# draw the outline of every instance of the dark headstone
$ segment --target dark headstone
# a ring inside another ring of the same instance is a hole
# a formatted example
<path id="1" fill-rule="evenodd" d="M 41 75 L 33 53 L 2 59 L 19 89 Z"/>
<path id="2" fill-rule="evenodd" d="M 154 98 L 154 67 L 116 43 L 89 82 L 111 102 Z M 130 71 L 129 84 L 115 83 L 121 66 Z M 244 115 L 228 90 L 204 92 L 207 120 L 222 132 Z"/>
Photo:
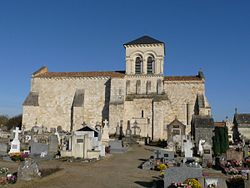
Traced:
<path id="1" fill-rule="evenodd" d="M 0 143 L 0 155 L 6 155 L 8 150 L 8 144 L 6 143 Z"/>
<path id="2" fill-rule="evenodd" d="M 39 155 L 43 152 L 48 153 L 48 145 L 46 144 L 34 142 L 31 142 L 31 155 Z"/>
<path id="3" fill-rule="evenodd" d="M 123 142 L 120 140 L 115 140 L 113 141 L 109 141 L 110 151 L 110 153 L 122 153 L 126 151 L 127 149 L 127 148 L 123 146 Z"/>
<path id="4" fill-rule="evenodd" d="M 58 139 L 56 135 L 51 135 L 49 138 L 48 152 L 52 154 L 54 154 L 58 152 Z"/>

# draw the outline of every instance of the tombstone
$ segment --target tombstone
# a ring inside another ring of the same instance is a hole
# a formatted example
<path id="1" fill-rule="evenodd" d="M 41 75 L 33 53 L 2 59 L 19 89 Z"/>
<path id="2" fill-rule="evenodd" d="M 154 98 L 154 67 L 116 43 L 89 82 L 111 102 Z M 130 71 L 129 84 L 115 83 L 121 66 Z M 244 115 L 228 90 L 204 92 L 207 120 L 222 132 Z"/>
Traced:
<path id="1" fill-rule="evenodd" d="M 204 167 L 208 167 L 206 166 L 211 165 L 213 160 L 212 155 L 212 147 L 209 143 L 205 142 L 205 144 L 203 146 L 203 151 L 202 162 L 202 166 Z"/>
<path id="2" fill-rule="evenodd" d="M 186 158 L 192 158 L 193 156 L 193 144 L 191 140 L 189 139 L 185 140 L 183 142 L 183 148 L 185 155 L 184 153 L 185 157 Z"/>
<path id="3" fill-rule="evenodd" d="M 21 132 L 17 126 L 15 130 L 12 131 L 15 133 L 15 136 L 12 142 L 11 143 L 11 148 L 9 152 L 9 154 L 14 153 L 19 153 L 20 151 L 20 142 L 18 138 L 18 134 L 21 133 Z"/>
<path id="4" fill-rule="evenodd" d="M 120 136 L 120 128 L 119 123 L 117 123 L 115 136 L 118 137 Z"/>
<path id="5" fill-rule="evenodd" d="M 167 149 L 170 151 L 175 151 L 174 147 L 174 143 L 170 141 L 168 143 Z"/>
<path id="6" fill-rule="evenodd" d="M 31 142 L 31 155 L 41 155 L 42 152 L 48 153 L 48 145 L 43 143 Z"/>
<path id="7" fill-rule="evenodd" d="M 202 168 L 195 168 L 183 166 L 184 167 L 172 167 L 165 170 L 164 181 L 164 188 L 166 188 L 170 186 L 173 182 L 184 182 L 186 179 L 191 178 L 201 179 L 202 177 Z"/>
<path id="8" fill-rule="evenodd" d="M 126 132 L 126 136 L 129 137 L 131 136 L 132 132 L 130 125 L 130 121 L 128 121 Z"/>
<path id="9" fill-rule="evenodd" d="M 124 153 L 127 149 L 127 148 L 123 146 L 123 142 L 120 140 L 110 140 L 109 143 L 110 149 L 110 153 Z"/>
<path id="10" fill-rule="evenodd" d="M 101 137 L 102 142 L 108 142 L 109 140 L 109 132 L 108 121 L 105 119 L 104 123 L 103 121 L 104 125 L 102 132 L 102 139 Z"/>
<path id="11" fill-rule="evenodd" d="M 153 170 L 154 168 L 154 163 L 150 160 L 145 161 L 142 165 L 142 169 L 147 170 Z"/>
<path id="12" fill-rule="evenodd" d="M 8 146 L 8 144 L 6 143 L 0 143 L 0 155 L 4 155 L 3 156 L 7 154 Z"/>
<path id="13" fill-rule="evenodd" d="M 48 150 L 49 154 L 53 154 L 52 155 L 57 153 L 58 151 L 58 146 L 59 142 L 58 144 L 58 139 L 56 135 L 50 135 L 49 138 Z"/>
<path id="14" fill-rule="evenodd" d="M 201 140 L 203 139 L 199 140 L 199 144 L 198 151 L 199 155 L 202 156 L 204 151 L 203 150 L 203 145 L 205 142 L 205 140 Z"/>
<path id="15" fill-rule="evenodd" d="M 173 160 L 174 158 L 175 151 L 174 153 L 174 151 L 170 151 L 165 149 L 158 149 L 154 151 L 154 159 L 160 159 L 169 160 Z"/>
<path id="16" fill-rule="evenodd" d="M 133 130 L 134 137 L 135 136 L 140 135 L 141 130 L 140 127 L 139 127 L 137 122 L 135 121 L 132 128 Z"/>

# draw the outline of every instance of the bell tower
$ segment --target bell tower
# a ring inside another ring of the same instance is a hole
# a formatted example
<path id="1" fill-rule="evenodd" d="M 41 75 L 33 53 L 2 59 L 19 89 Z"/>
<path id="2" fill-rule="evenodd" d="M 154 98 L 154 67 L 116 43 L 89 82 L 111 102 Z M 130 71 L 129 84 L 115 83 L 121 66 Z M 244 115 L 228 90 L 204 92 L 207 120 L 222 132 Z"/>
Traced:
<path id="1" fill-rule="evenodd" d="M 149 76 L 158 75 L 158 76 L 164 74 L 163 69 L 164 71 L 164 59 L 165 51 L 164 43 L 148 36 L 143 36 L 130 42 L 124 44 L 124 46 L 126 50 L 126 75 L 151 75 Z"/>

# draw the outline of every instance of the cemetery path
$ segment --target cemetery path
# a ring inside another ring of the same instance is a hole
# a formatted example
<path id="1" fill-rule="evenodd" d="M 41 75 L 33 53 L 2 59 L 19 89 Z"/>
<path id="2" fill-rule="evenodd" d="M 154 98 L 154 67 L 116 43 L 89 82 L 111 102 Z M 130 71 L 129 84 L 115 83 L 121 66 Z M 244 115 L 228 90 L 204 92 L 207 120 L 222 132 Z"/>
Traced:
<path id="1" fill-rule="evenodd" d="M 152 151 L 150 151 L 147 147 L 135 145 L 128 152 L 121 154 L 115 154 L 103 160 L 96 162 L 91 163 L 73 162 L 73 163 L 57 161 L 44 161 L 39 164 L 41 168 L 57 168 L 55 167 L 63 168 L 63 171 L 53 174 L 49 176 L 36 181 L 28 182 L 19 182 L 12 187 L 27 188 L 65 188 L 70 188 L 74 187 L 85 188 L 129 188 L 146 187 L 150 187 L 152 183 L 153 177 L 159 176 L 159 172 L 155 171 L 149 171 L 138 168 L 138 166 L 142 163 L 143 159 L 148 159 L 152 155 Z M 0 164 L 2 167 L 4 162 L 1 160 Z"/>

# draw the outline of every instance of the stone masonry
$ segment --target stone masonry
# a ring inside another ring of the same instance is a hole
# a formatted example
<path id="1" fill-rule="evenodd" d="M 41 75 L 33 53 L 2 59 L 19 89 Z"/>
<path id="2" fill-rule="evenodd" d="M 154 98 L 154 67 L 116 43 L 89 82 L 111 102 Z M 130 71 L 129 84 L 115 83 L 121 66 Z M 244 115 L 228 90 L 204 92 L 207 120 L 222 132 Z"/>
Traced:
<path id="1" fill-rule="evenodd" d="M 167 139 L 167 131 L 166 126 L 176 118 L 186 126 L 186 133 L 190 133 L 192 116 L 196 109 L 206 115 L 211 115 L 211 109 L 205 95 L 205 79 L 203 73 L 201 72 L 194 76 L 164 76 L 163 72 L 164 68 L 165 44 L 162 42 L 147 36 L 145 36 L 125 44 L 124 45 L 126 52 L 126 71 L 100 72 L 49 72 L 46 66 L 36 71 L 32 76 L 30 92 L 23 104 L 23 124 L 27 129 L 31 129 L 34 125 L 43 126 L 50 128 L 61 126 L 64 130 L 71 131 L 81 128 L 83 123 L 93 126 L 102 123 L 105 118 L 109 121 L 110 129 L 110 134 L 115 134 L 117 125 L 122 126 L 124 133 L 128 126 L 132 127 L 135 123 L 140 128 L 140 137 L 149 137 L 155 140 L 160 139 Z M 200 106 L 196 106 L 197 96 L 202 96 L 204 105 Z"/>

